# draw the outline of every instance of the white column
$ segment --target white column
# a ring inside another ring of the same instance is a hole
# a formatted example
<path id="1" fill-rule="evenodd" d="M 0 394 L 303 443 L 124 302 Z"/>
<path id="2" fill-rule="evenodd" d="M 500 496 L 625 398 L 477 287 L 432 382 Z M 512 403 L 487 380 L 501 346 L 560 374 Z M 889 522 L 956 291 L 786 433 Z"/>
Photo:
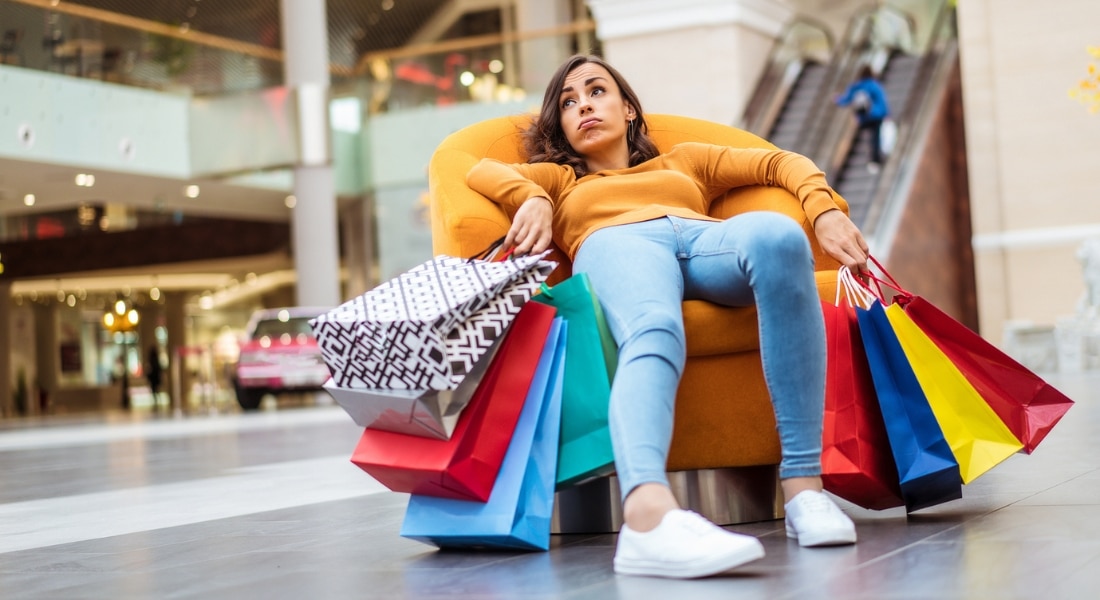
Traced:
<path id="1" fill-rule="evenodd" d="M 597 24 L 597 34 L 602 43 L 604 57 L 623 74 L 640 97 L 646 112 L 679 114 L 729 124 L 737 122 L 756 84 L 773 44 L 795 13 L 787 0 L 679 0 L 675 2 L 652 0 L 587 0 Z"/>
<path id="2" fill-rule="evenodd" d="M 520 59 L 517 63 L 522 66 L 518 85 L 526 91 L 528 98 L 540 100 L 547 84 L 556 69 L 571 53 L 569 36 L 555 36 L 524 41 L 519 44 Z M 516 28 L 519 32 L 549 29 L 558 26 L 567 24 L 572 20 L 570 0 L 529 0 L 515 3 Z M 581 48 L 580 53 L 588 53 L 589 49 Z"/>
<path id="3" fill-rule="evenodd" d="M 297 202 L 292 214 L 292 244 L 297 277 L 297 301 L 298 305 L 335 306 L 340 303 L 339 258 L 335 183 L 332 169 L 328 110 L 329 74 L 326 3 L 318 0 L 280 0 L 286 85 L 294 91 L 298 109 L 299 163 L 294 170 L 294 192 Z"/>

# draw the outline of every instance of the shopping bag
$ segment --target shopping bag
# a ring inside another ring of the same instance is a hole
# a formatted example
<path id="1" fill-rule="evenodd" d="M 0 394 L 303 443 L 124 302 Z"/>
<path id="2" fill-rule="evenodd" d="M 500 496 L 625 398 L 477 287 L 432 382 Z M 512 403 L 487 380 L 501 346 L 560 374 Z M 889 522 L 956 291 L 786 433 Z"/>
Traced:
<path id="1" fill-rule="evenodd" d="M 466 406 L 481 382 L 502 340 L 499 336 L 488 351 L 453 390 L 395 390 L 339 387 L 332 378 L 322 386 L 349 415 L 361 427 L 447 440 L 452 434 L 462 409 Z"/>
<path id="2" fill-rule="evenodd" d="M 438 256 L 310 321 L 324 359 L 337 386 L 347 388 L 422 390 L 426 389 L 453 390 L 490 347 L 557 264 L 543 259 L 546 253 L 500 261 L 472 260 L 443 256 Z"/>
<path id="3" fill-rule="evenodd" d="M 441 547 L 488 548 L 531 550 L 547 550 L 549 546 L 554 497 L 555 470 L 561 413 L 561 400 L 566 348 L 565 342 L 566 326 L 558 317 L 547 340 L 520 416 L 490 496 L 486 503 L 416 495 L 411 495 L 400 532 L 402 536 Z"/>
<path id="4" fill-rule="evenodd" d="M 924 298 L 899 289 L 894 299 L 912 320 L 954 364 L 1013 434 L 1023 445 L 1024 452 L 1031 453 L 1048 434 L 1072 405 L 1073 401 L 1037 375 L 967 327 L 942 311 Z"/>
<path id="5" fill-rule="evenodd" d="M 944 353 L 916 326 L 897 303 L 886 308 L 885 312 L 924 392 L 930 406 L 959 465 L 961 478 L 964 484 L 969 483 L 1021 449 L 1022 445 Z"/>
<path id="6" fill-rule="evenodd" d="M 450 440 L 442 440 L 371 429 L 365 429 L 350 460 L 391 490 L 432 496 L 487 501 L 533 378 L 555 315 L 554 308 L 531 301 L 524 306 L 507 332 L 497 354 L 466 408 L 462 411 Z"/>
<path id="7" fill-rule="evenodd" d="M 1037 375 L 925 299 L 906 290 L 872 257 L 871 261 L 882 275 L 883 279 L 872 273 L 872 277 L 878 284 L 893 288 L 893 302 L 899 305 L 918 327 L 949 359 L 1020 442 L 1025 453 L 1031 453 L 1072 406 L 1074 402 Z"/>
<path id="8" fill-rule="evenodd" d="M 962 482 L 958 464 L 886 315 L 882 303 L 876 301 L 867 308 L 856 307 L 856 311 L 860 332 L 896 467 L 898 471 L 900 487 L 908 512 L 960 498 Z"/>
<path id="9" fill-rule="evenodd" d="M 896 145 L 898 134 L 897 124 L 891 117 L 885 117 L 880 126 L 880 147 L 881 153 L 885 156 L 891 155 Z"/>
<path id="10" fill-rule="evenodd" d="M 557 479 L 559 489 L 614 472 L 614 460 L 608 423 L 608 411 L 611 383 L 614 377 L 618 353 L 601 307 L 591 287 L 587 274 L 578 273 L 552 287 L 544 285 L 532 301 L 555 307 L 558 315 L 569 323 L 562 407 L 561 439 L 558 456 Z"/>
<path id="11" fill-rule="evenodd" d="M 851 281 L 851 274 L 846 267 L 840 267 L 837 294 L 833 303 L 822 301 L 827 343 L 827 370 L 822 454 L 822 479 L 826 490 L 861 507 L 880 510 L 904 505 L 898 475 L 863 344 L 861 340 L 855 306 L 868 305 L 873 300 L 867 292 Z"/>

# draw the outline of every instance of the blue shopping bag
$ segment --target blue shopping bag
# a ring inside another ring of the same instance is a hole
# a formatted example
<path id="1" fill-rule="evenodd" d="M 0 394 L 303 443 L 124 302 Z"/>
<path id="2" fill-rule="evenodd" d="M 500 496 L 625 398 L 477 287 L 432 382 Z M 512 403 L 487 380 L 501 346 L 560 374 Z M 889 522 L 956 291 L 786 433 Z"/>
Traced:
<path id="1" fill-rule="evenodd" d="M 867 309 L 856 307 L 860 332 L 900 481 L 901 492 L 908 512 L 960 498 L 962 482 L 959 466 L 888 318 L 881 303 L 876 301 Z"/>
<path id="2" fill-rule="evenodd" d="M 443 548 L 485 548 L 531 550 L 547 550 L 549 545 L 554 496 L 567 332 L 567 324 L 560 317 L 555 319 L 549 333 L 521 413 L 489 499 L 485 503 L 413 494 L 410 498 L 400 535 Z"/>

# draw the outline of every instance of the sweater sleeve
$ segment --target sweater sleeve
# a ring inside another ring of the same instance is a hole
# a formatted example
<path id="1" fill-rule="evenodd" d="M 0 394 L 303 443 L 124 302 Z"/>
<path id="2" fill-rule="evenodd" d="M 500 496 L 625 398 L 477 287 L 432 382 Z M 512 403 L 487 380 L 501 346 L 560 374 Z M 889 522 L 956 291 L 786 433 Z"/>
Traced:
<path id="1" fill-rule="evenodd" d="M 824 212 L 839 208 L 834 199 L 835 191 L 829 186 L 824 175 L 810 159 L 794 152 L 757 148 L 734 148 L 723 145 L 684 144 L 697 176 L 705 187 L 709 198 L 714 198 L 734 188 L 751 185 L 764 185 L 784 188 L 798 198 L 811 224 Z"/>
<path id="2" fill-rule="evenodd" d="M 507 164 L 497 160 L 485 158 L 478 162 L 467 175 L 466 182 L 470 188 L 497 203 L 507 207 L 517 208 L 530 198 L 538 196 L 547 198 L 556 206 L 561 192 L 573 177 L 572 170 L 568 167 L 549 163 L 527 164 Z"/>

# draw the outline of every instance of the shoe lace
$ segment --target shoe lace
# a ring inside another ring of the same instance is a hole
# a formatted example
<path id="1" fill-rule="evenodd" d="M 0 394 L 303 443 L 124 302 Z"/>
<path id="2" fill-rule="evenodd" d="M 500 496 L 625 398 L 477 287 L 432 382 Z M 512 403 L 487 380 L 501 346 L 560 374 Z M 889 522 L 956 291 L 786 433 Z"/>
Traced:
<path id="1" fill-rule="evenodd" d="M 818 513 L 822 514 L 826 513 L 833 514 L 834 504 L 824 494 L 808 494 L 800 502 L 800 507 L 804 513 Z"/>
<path id="2" fill-rule="evenodd" d="M 701 535 L 711 533 L 719 527 L 694 511 L 685 511 L 690 518 L 683 519 L 684 526 L 692 532 Z"/>

